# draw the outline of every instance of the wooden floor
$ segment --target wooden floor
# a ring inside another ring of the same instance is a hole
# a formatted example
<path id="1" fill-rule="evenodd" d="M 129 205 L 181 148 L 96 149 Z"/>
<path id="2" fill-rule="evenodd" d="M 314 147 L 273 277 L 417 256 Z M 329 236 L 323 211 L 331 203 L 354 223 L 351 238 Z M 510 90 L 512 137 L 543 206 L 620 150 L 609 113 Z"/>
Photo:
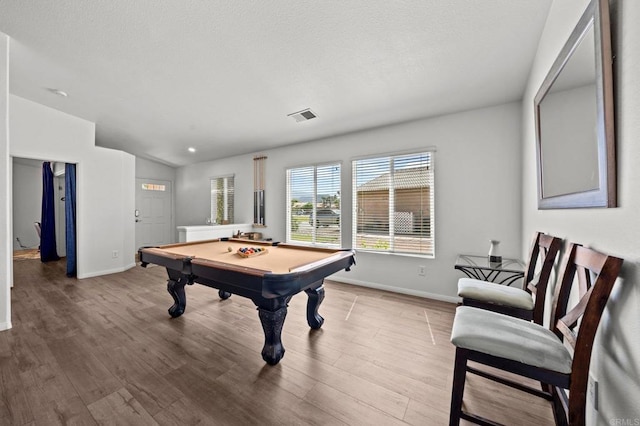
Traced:
<path id="1" fill-rule="evenodd" d="M 19 250 L 14 250 L 13 253 L 13 260 L 16 261 L 27 260 L 40 259 L 40 253 L 39 249 L 21 249 Z"/>
<path id="2" fill-rule="evenodd" d="M 64 275 L 64 261 L 44 264 L 37 260 L 14 262 L 14 287 L 12 291 L 13 329 L 0 333 L 0 425 L 48 425 L 65 424 L 90 425 L 307 425 L 445 425 L 448 420 L 454 347 L 448 342 L 455 305 L 342 284 L 326 282 L 326 297 L 319 312 L 326 318 L 322 330 L 310 331 L 305 321 L 306 295 L 293 297 L 282 333 L 286 354 L 278 366 L 267 366 L 259 356 L 264 339 L 256 310 L 250 300 L 235 296 L 221 302 L 214 290 L 197 284 L 187 288 L 187 311 L 181 318 L 170 319 L 166 310 L 173 302 L 166 290 L 166 272 L 161 267 L 135 268 L 123 273 L 81 280 L 69 279 Z M 464 406 L 509 425 L 541 425 L 554 423 L 547 402 L 473 376 L 469 377 Z"/>

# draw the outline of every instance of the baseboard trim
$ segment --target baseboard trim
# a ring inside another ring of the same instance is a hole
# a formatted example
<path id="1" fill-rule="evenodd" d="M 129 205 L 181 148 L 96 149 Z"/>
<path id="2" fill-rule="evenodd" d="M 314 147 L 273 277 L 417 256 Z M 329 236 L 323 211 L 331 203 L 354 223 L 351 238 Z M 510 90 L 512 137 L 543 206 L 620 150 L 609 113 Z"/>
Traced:
<path id="1" fill-rule="evenodd" d="M 397 293 L 420 297 L 430 299 L 446 302 L 457 304 L 461 302 L 460 297 L 449 296 L 410 289 L 391 286 L 365 281 L 356 280 L 339 276 L 333 276 L 327 279 L 332 281 L 364 287 L 387 291 Z"/>
<path id="2" fill-rule="evenodd" d="M 81 274 L 78 274 L 77 278 L 80 279 L 90 278 L 100 276 L 123 272 L 136 266 L 136 262 L 134 262 L 120 268 L 116 268 L 108 270 L 90 272 Z"/>

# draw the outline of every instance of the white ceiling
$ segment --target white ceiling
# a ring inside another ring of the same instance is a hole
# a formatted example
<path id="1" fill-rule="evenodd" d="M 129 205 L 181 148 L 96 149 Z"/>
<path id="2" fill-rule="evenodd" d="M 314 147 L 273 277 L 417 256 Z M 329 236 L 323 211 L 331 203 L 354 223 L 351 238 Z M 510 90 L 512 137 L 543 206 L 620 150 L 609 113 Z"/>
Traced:
<path id="1" fill-rule="evenodd" d="M 153 0 L 0 0 L 0 31 L 10 36 L 10 92 L 96 123 L 96 143 L 175 166 L 246 153 L 399 122 L 521 99 L 551 0 L 274 0 L 270 1 L 192 0 L 185 1 Z M 319 117 L 299 124 L 286 115 L 310 107 Z M 68 98 L 59 97 L 48 90 L 54 88 L 68 92 Z M 198 150 L 194 155 L 186 151 L 191 145 Z"/>

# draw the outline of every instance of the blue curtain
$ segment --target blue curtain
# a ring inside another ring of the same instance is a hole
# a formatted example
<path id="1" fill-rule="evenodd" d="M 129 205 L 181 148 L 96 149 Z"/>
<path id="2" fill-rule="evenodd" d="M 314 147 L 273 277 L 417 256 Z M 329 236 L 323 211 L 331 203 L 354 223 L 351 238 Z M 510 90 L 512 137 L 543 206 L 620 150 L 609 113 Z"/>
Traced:
<path id="1" fill-rule="evenodd" d="M 69 277 L 76 277 L 76 165 L 72 164 L 66 163 L 65 168 L 65 224 L 66 246 L 66 252 L 67 268 L 66 275 Z"/>
<path id="2" fill-rule="evenodd" d="M 44 162 L 42 170 L 43 182 L 41 216 L 41 234 L 40 255 L 42 263 L 61 259 L 57 254 L 55 231 L 55 208 L 54 193 L 53 174 L 50 162 Z"/>

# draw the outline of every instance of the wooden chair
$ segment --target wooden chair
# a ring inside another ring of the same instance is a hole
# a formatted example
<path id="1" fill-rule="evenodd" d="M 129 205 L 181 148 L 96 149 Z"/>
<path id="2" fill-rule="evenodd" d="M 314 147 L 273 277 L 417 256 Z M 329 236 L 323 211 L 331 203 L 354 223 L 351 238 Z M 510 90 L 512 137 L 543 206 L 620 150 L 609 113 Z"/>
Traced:
<path id="1" fill-rule="evenodd" d="M 462 410 L 466 372 L 472 373 L 500 383 L 552 401 L 554 415 L 557 425 L 584 425 L 588 376 L 593 342 L 601 316 L 620 270 L 623 260 L 572 243 L 563 260 L 560 277 L 555 289 L 552 313 L 553 325 L 548 329 L 538 324 L 497 313 L 466 306 L 457 307 L 450 341 L 456 346 L 449 425 L 458 425 L 461 419 L 484 425 L 497 424 Z M 544 384 L 543 390 L 538 390 L 466 365 L 471 361 L 539 381 Z M 578 284 L 579 302 L 567 313 L 569 295 L 576 275 Z"/>
<path id="2" fill-rule="evenodd" d="M 525 319 L 542 325 L 543 321 L 546 293 L 548 283 L 560 249 L 562 245 L 562 239 L 539 232 L 534 237 L 531 245 L 530 254 L 522 289 L 470 278 L 461 278 L 458 282 L 458 296 L 462 298 L 462 305 L 475 307 Z M 542 264 L 539 273 L 535 273 L 539 260 Z"/>

